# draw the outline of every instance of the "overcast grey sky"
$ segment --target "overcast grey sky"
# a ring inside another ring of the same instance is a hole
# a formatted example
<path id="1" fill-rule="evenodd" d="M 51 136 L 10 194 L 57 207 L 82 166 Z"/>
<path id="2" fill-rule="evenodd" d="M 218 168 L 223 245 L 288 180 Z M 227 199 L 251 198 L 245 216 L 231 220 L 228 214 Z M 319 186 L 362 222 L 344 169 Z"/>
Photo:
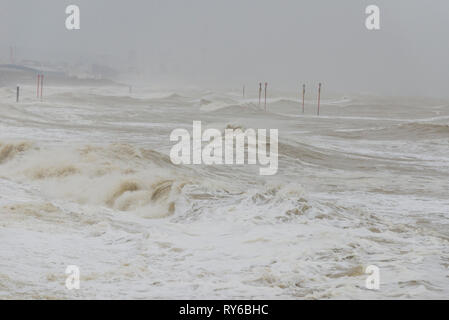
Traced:
<path id="1" fill-rule="evenodd" d="M 342 93 L 358 91 L 397 95 L 420 95 L 449 96 L 449 1 L 445 0 L 370 0 L 302 0 L 291 1 L 273 0 L 177 0 L 141 0 L 41 0 L 37 1 L 11 0 L 0 0 L 0 57 L 6 58 L 9 54 L 9 45 L 16 45 L 22 58 L 73 59 L 81 55 L 93 58 L 103 56 L 111 57 L 111 61 L 126 61 L 130 51 L 136 51 L 136 63 L 147 71 L 149 77 L 156 77 L 162 66 L 172 77 L 198 83 L 236 85 L 266 80 L 278 88 L 293 89 L 305 80 L 309 83 L 321 81 L 329 88 Z M 368 31 L 365 27 L 365 7 L 370 4 L 379 5 L 381 12 L 381 31 Z M 65 29 L 65 7 L 70 4 L 79 5 L 81 12 L 81 30 L 69 31 Z"/>

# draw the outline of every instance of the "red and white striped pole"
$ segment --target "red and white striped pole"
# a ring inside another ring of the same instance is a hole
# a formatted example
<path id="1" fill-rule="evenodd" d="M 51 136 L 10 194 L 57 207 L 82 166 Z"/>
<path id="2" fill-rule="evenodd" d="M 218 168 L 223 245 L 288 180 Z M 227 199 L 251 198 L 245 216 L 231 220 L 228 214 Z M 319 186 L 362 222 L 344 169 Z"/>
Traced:
<path id="1" fill-rule="evenodd" d="M 321 88 L 322 84 L 320 83 L 319 82 L 318 95 L 318 105 L 317 114 L 319 117 L 320 107 L 320 102 Z"/>
<path id="2" fill-rule="evenodd" d="M 266 81 L 265 84 L 265 88 L 264 93 L 265 99 L 264 98 L 265 113 L 267 110 L 267 100 L 266 102 L 267 96 L 267 87 L 268 83 Z"/>

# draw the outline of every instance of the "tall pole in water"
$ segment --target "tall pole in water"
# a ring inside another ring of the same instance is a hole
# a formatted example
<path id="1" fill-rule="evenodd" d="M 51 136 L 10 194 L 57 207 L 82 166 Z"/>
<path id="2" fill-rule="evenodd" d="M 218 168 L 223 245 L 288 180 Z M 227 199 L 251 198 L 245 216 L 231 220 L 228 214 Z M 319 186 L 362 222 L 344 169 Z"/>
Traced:
<path id="1" fill-rule="evenodd" d="M 260 107 L 261 99 L 262 87 L 262 83 L 260 81 L 259 86 L 259 105 Z"/>
<path id="2" fill-rule="evenodd" d="M 267 104 L 266 100 L 267 96 L 267 87 L 268 83 L 266 81 L 265 83 L 265 88 L 264 93 L 265 99 L 264 103 L 265 107 L 265 113 L 267 110 Z"/>
<path id="3" fill-rule="evenodd" d="M 302 112 L 304 115 L 305 107 L 305 102 L 304 104 L 305 98 L 305 84 L 303 84 L 302 100 Z"/>
<path id="4" fill-rule="evenodd" d="M 39 92 L 40 80 L 40 76 L 38 73 L 37 78 L 37 98 L 39 98 Z"/>
<path id="5" fill-rule="evenodd" d="M 245 96 L 245 85 L 243 85 L 243 99 Z"/>
<path id="6" fill-rule="evenodd" d="M 321 88 L 322 84 L 320 83 L 319 82 L 318 95 L 318 103 L 317 114 L 319 117 L 320 107 L 320 102 Z"/>
<path id="7" fill-rule="evenodd" d="M 18 84 L 17 86 L 16 90 L 17 88 L 16 95 L 16 101 L 18 104 L 19 100 L 19 91 L 20 89 Z"/>
<path id="8" fill-rule="evenodd" d="M 43 82 L 44 76 L 42 73 L 41 77 L 41 81 L 40 92 L 40 97 L 42 101 L 43 98 Z"/>

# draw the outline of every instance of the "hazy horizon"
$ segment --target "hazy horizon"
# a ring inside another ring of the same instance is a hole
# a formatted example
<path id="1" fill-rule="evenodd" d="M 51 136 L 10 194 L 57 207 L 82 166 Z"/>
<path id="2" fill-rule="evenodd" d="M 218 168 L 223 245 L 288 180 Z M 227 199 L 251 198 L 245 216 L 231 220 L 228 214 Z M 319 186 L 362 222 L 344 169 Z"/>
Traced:
<path id="1" fill-rule="evenodd" d="M 99 61 L 115 67 L 135 67 L 144 78 L 156 83 L 162 76 L 177 83 L 238 87 L 244 84 L 248 86 L 259 81 L 267 81 L 278 89 L 294 90 L 301 83 L 324 82 L 328 91 L 343 93 L 356 92 L 401 96 L 449 97 L 447 90 L 449 63 L 447 59 L 449 47 L 444 35 L 449 26 L 449 21 L 445 13 L 449 11 L 449 2 L 433 1 L 431 7 L 425 1 L 351 1 L 330 3 L 326 1 L 231 1 L 221 2 L 199 1 L 96 1 L 59 1 L 49 0 L 34 2 L 3 0 L 0 4 L 0 60 L 8 60 L 10 45 L 16 48 L 17 59 L 44 59 L 56 62 L 80 60 Z M 65 27 L 65 7 L 70 4 L 79 5 L 81 13 L 81 30 L 68 31 Z M 380 7 L 381 30 L 371 32 L 365 28 L 365 7 L 373 3 Z"/>
<path id="2" fill-rule="evenodd" d="M 184 299 L 187 306 L 195 306 L 187 299 L 250 300 L 255 304 L 225 304 L 213 313 L 189 314 L 177 305 L 163 304 L 163 313 L 180 316 L 250 316 L 249 308 L 269 307 L 269 317 L 279 317 L 268 300 L 354 299 L 446 299 L 449 295 L 449 89 L 448 1 L 387 0 L 227 1 L 0 0 L 0 299 Z M 80 30 L 66 22 L 69 4 L 80 8 Z M 368 19 L 369 7 L 380 10 L 380 29 Z"/>

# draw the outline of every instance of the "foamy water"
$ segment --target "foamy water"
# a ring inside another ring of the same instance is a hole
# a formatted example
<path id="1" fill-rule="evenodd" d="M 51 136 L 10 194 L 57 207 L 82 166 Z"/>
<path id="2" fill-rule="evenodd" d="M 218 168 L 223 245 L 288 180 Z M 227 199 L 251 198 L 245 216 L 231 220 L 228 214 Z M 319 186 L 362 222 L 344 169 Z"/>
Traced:
<path id="1" fill-rule="evenodd" d="M 0 87 L 0 298 L 95 298 L 186 298 L 193 299 L 238 298 L 294 299 L 381 298 L 447 298 L 449 291 L 448 217 L 449 213 L 449 104 L 445 101 L 379 98 L 366 96 L 325 98 L 322 104 L 320 117 L 316 117 L 315 100 L 306 101 L 305 115 L 295 94 L 270 94 L 267 114 L 258 103 L 256 95 L 243 98 L 236 92 L 213 92 L 208 90 L 168 91 L 135 88 L 132 95 L 122 88 L 48 88 L 43 103 L 34 98 L 34 88 L 24 87 L 20 104 L 14 103 L 15 91 Z M 259 176 L 257 166 L 236 166 L 173 165 L 168 156 L 171 147 L 170 132 L 176 128 L 192 129 L 192 120 L 200 120 L 205 128 L 279 128 L 279 170 L 275 176 Z M 81 272 L 81 289 L 69 291 L 65 286 L 67 265 L 78 265 Z M 380 268 L 380 291 L 367 290 L 365 269 L 370 264 Z"/>

